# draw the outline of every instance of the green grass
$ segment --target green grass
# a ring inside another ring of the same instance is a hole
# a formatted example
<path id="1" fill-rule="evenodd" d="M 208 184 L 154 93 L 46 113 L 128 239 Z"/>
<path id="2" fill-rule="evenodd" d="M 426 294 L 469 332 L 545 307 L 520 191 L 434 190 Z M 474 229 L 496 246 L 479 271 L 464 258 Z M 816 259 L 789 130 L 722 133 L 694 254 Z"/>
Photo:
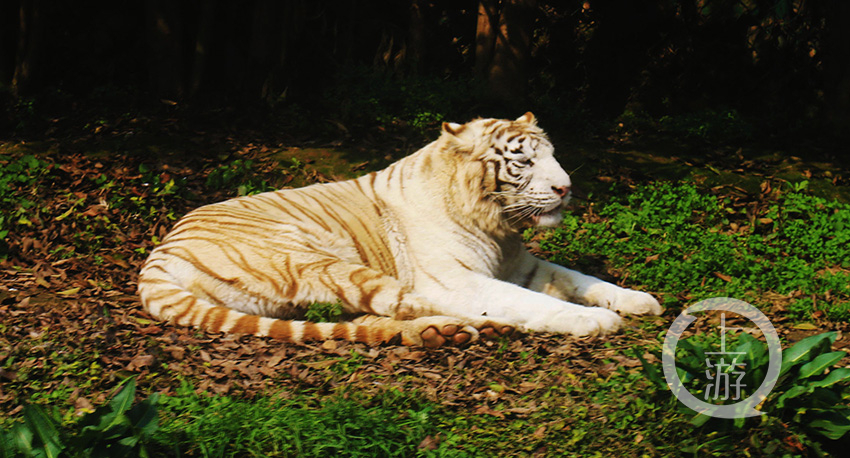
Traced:
<path id="1" fill-rule="evenodd" d="M 764 306 L 763 294 L 769 291 L 793 299 L 789 308 L 795 318 L 810 319 L 815 300 L 827 319 L 845 322 L 850 316 L 850 205 L 806 193 L 805 182 L 787 188 L 759 206 L 739 203 L 728 196 L 715 195 L 690 183 L 676 184 L 658 182 L 639 186 L 628 195 L 595 205 L 593 215 L 589 213 L 567 215 L 563 226 L 543 235 L 539 246 L 555 261 L 567 265 L 587 265 L 604 260 L 628 276 L 629 283 L 663 295 L 670 305 L 681 300 L 692 301 L 719 295 L 739 298 Z"/>
<path id="2" fill-rule="evenodd" d="M 283 393 L 250 401 L 221 396 L 196 395 L 189 390 L 181 396 L 162 398 L 163 422 L 155 440 L 178 455 L 205 456 L 294 456 L 315 457 L 338 456 L 352 457 L 363 456 L 405 457 L 415 455 L 418 446 L 428 435 L 436 433 L 434 413 L 435 405 L 417 401 L 415 397 L 395 392 L 387 392 L 372 398 L 365 398 L 354 393 L 350 395 L 337 394 L 321 397 L 305 395 L 290 397 Z"/>
<path id="3" fill-rule="evenodd" d="M 634 437 L 646 438 L 637 449 L 668 448 L 661 439 L 675 431 L 669 419 L 653 432 L 648 430 L 667 416 L 664 408 L 633 393 L 624 397 L 618 391 L 640 393 L 652 386 L 638 372 L 621 370 L 605 379 L 582 380 L 571 374 L 554 372 L 548 374 L 563 383 L 545 389 L 537 399 L 515 413 L 504 403 L 496 402 L 453 408 L 428 400 L 417 392 L 406 392 L 396 389 L 380 389 L 371 394 L 345 389 L 330 394 L 281 392 L 249 400 L 196 392 L 187 383 L 174 396 L 159 396 L 137 407 L 136 411 L 148 412 L 151 406 L 159 411 L 159 422 L 137 425 L 137 419 L 122 427 L 109 416 L 106 423 L 101 418 L 116 410 L 117 396 L 106 406 L 80 420 L 72 419 L 62 422 L 40 407 L 33 408 L 56 430 L 53 434 L 71 456 L 85 456 L 76 445 L 82 443 L 87 449 L 113 447 L 126 437 L 152 456 L 189 456 L 212 457 L 250 456 L 265 457 L 399 457 L 422 456 L 459 457 L 528 456 L 544 451 L 554 455 L 607 456 L 621 455 L 635 448 Z M 6 425 L 15 430 L 31 426 L 29 422 Z M 130 405 L 124 400 L 120 411 L 131 414 Z M 487 407 L 487 415 L 475 410 L 482 406 Z M 631 440 L 623 442 L 624 428 Z M 26 456 L 11 454 L 8 448 L 4 456 Z"/>
<path id="4" fill-rule="evenodd" d="M 464 405 L 448 406 L 427 398 L 424 394 L 395 388 L 377 388 L 369 392 L 343 387 L 329 393 L 306 390 L 273 392 L 251 399 L 198 393 L 187 382 L 173 395 L 155 397 L 131 407 L 122 391 L 104 407 L 80 419 L 48 420 L 69 456 L 86 456 L 72 452 L 83 450 L 108 450 L 128 444 L 153 456 L 374 457 L 413 456 L 440 457 L 547 456 L 728 456 L 746 449 L 751 456 L 794 456 L 794 440 L 824 454 L 837 445 L 817 429 L 832 425 L 832 431 L 848 430 L 826 414 L 848 411 L 807 401 L 813 395 L 819 402 L 832 396 L 846 396 L 846 386 L 828 385 L 829 393 L 810 390 L 825 386 L 822 363 L 816 371 L 805 369 L 813 362 L 835 354 L 828 351 L 835 334 L 802 341 L 797 347 L 808 349 L 804 358 L 795 358 L 765 408 L 770 414 L 738 425 L 729 420 L 702 422 L 677 404 L 661 381 L 653 380 L 638 368 L 616 367 L 611 373 L 579 376 L 567 368 L 550 368 L 545 374 L 545 384 L 518 401 L 506 402 L 495 396 L 487 400 L 465 400 Z M 10 432 L 33 426 L 33 422 L 10 425 Z M 517 387 L 494 384 L 490 388 L 495 392 Z M 732 339 L 729 344 L 752 345 L 752 341 Z M 150 409 L 158 409 L 158 422 L 151 422 Z M 837 369 L 836 376 L 849 377 L 847 369 Z M 700 339 L 699 345 L 717 344 L 711 339 Z M 43 418 L 51 418 L 45 409 L 37 408 Z M 795 389 L 795 405 L 788 404 Z"/>

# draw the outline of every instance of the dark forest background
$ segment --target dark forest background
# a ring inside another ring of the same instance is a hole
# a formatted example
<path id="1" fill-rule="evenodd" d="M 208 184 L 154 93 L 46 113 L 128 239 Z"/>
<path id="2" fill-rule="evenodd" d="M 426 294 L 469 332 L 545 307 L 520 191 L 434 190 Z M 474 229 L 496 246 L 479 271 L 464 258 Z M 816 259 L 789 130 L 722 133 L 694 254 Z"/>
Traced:
<path id="1" fill-rule="evenodd" d="M 837 139 L 850 130 L 850 2 L 843 0 L 376 0 L 124 1 L 2 0 L 0 7 L 0 99 L 2 131 L 20 134 L 97 111 L 232 109 L 333 121 L 342 126 L 397 123 L 425 127 L 446 119 L 461 121 L 476 115 L 517 115 L 529 109 L 541 111 L 567 128 L 593 125 L 618 126 L 638 119 L 660 128 L 684 119 L 697 119 L 696 125 L 725 122 L 729 131 L 747 136 Z"/>

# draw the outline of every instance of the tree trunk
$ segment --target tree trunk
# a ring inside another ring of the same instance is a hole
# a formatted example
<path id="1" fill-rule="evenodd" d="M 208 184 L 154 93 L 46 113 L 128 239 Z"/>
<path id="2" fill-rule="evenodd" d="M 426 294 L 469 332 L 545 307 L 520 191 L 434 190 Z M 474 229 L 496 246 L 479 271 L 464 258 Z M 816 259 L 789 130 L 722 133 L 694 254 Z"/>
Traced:
<path id="1" fill-rule="evenodd" d="M 422 70 L 424 62 L 424 56 L 426 47 L 425 42 L 425 36 L 426 32 L 425 28 L 424 9 L 428 4 L 422 0 L 411 0 L 410 12 L 408 66 L 413 75 L 419 74 Z"/>
<path id="2" fill-rule="evenodd" d="M 251 97 L 273 105 L 285 99 L 286 86 L 288 78 L 287 67 L 289 59 L 288 55 L 290 44 L 302 30 L 302 24 L 304 16 L 304 5 L 302 1 L 291 0 L 284 2 L 273 0 L 260 0 L 257 4 L 254 13 L 250 47 L 251 65 L 249 77 Z"/>
<path id="3" fill-rule="evenodd" d="M 280 18 L 277 13 L 277 2 L 273 0 L 259 0 L 256 4 L 252 21 L 250 49 L 251 66 L 248 70 L 247 80 L 250 81 L 248 89 L 250 98 L 257 100 L 264 100 L 268 95 L 267 83 L 271 77 L 276 61 L 276 48 L 280 41 L 275 32 L 278 28 Z"/>
<path id="4" fill-rule="evenodd" d="M 159 97 L 172 100 L 180 100 L 184 95 L 185 90 L 184 79 L 184 64 L 182 48 L 182 23 L 180 19 L 179 3 L 172 0 L 147 0 L 146 4 L 148 52 L 148 64 L 150 83 L 153 90 Z"/>
<path id="5" fill-rule="evenodd" d="M 15 54 L 16 50 L 19 24 L 18 15 L 19 6 L 11 2 L 0 2 L 0 88 L 4 88 L 10 85 L 15 71 Z"/>
<path id="6" fill-rule="evenodd" d="M 826 18 L 827 38 L 824 48 L 824 89 L 826 105 L 826 118 L 827 128 L 834 134 L 844 137 L 848 136 L 850 132 L 850 30 L 847 26 L 850 21 L 850 2 L 843 0 L 831 0 L 826 9 Z"/>
<path id="7" fill-rule="evenodd" d="M 494 0 L 479 0 L 478 23 L 476 38 L 476 74 L 487 83 L 490 93 L 498 100 L 512 104 L 519 104 L 525 101 L 528 83 L 526 70 L 530 59 L 530 50 L 535 0 L 503 0 L 499 6 Z"/>
<path id="8" fill-rule="evenodd" d="M 488 70 L 493 59 L 493 53 L 497 34 L 498 16 L 498 11 L 497 0 L 479 0 L 478 7 L 476 38 L 475 65 L 475 75 L 483 81 L 487 81 Z"/>
<path id="9" fill-rule="evenodd" d="M 11 84 L 12 92 L 15 97 L 25 94 L 36 86 L 35 81 L 38 75 L 39 58 L 44 34 L 43 19 L 41 15 L 41 0 L 22 0 L 19 10 L 19 19 L 18 42 L 15 57 L 15 66 Z"/>
<path id="10" fill-rule="evenodd" d="M 189 85 L 189 97 L 197 94 L 203 81 L 203 77 L 207 64 L 211 48 L 211 40 L 214 23 L 216 6 L 217 2 L 209 0 L 201 3 L 197 34 L 195 41 L 195 45 Z"/>

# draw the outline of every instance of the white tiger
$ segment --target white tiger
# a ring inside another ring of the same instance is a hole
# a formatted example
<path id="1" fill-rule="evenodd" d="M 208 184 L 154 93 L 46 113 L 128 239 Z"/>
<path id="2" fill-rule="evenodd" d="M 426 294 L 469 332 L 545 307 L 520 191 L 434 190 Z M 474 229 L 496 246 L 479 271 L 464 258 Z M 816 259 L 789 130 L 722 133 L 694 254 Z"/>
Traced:
<path id="1" fill-rule="evenodd" d="M 277 191 L 233 199 L 196 209 L 181 219 L 145 263 L 139 276 L 139 292 L 144 306 L 155 317 L 216 332 L 246 333 L 294 342 L 321 339 L 342 339 L 373 344 L 400 340 L 402 344 L 435 347 L 445 344 L 463 344 L 479 337 L 506 334 L 516 329 L 586 336 L 612 333 L 622 324 L 618 312 L 633 314 L 660 314 L 660 304 L 647 293 L 626 289 L 534 257 L 523 247 L 518 231 L 526 225 L 555 226 L 560 222 L 562 209 L 570 197 L 571 180 L 553 156 L 553 147 L 530 112 L 515 120 L 478 119 L 465 124 L 444 123 L 439 139 L 383 170 L 352 180 Z M 315 323 L 297 320 L 310 303 L 341 301 L 346 312 L 360 317 L 339 323 Z"/>

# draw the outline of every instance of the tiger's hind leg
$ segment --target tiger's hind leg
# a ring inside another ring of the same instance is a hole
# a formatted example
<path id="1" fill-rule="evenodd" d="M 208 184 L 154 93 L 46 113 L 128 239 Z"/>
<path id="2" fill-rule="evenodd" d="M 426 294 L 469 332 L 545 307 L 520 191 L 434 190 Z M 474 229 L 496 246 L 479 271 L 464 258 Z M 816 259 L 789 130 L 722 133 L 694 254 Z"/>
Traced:
<path id="1" fill-rule="evenodd" d="M 347 304 L 350 311 L 391 317 L 409 325 L 405 329 L 413 340 L 422 339 L 422 345 L 433 348 L 446 344 L 460 345 L 477 339 L 479 335 L 490 339 L 511 334 L 516 330 L 513 324 L 486 317 L 454 315 L 453 313 L 445 313 L 445 308 L 436 306 L 423 297 L 411 291 L 395 278 L 365 266 L 334 258 L 327 258 L 320 262 L 313 262 L 311 268 L 305 270 L 304 278 L 316 279 L 326 288 Z M 419 338 L 412 337 L 415 332 L 421 332 Z"/>
<path id="2" fill-rule="evenodd" d="M 390 317 L 371 315 L 363 315 L 351 321 L 332 323 L 280 319 L 243 312 L 236 308 L 214 304 L 181 285 L 180 281 L 164 269 L 154 267 L 143 270 L 139 283 L 139 289 L 142 301 L 149 313 L 157 318 L 183 325 L 196 326 L 211 332 L 242 333 L 270 337 L 294 343 L 322 340 L 338 339 L 375 345 L 385 343 L 400 343 L 406 345 L 419 345 L 432 348 L 448 345 L 463 345 L 478 339 L 478 331 L 457 318 L 442 316 L 429 316 L 406 320 L 398 320 Z"/>
<path id="3" fill-rule="evenodd" d="M 313 261 L 303 271 L 301 283 L 308 285 L 316 293 L 323 289 L 341 299 L 349 312 L 367 313 L 360 320 L 391 325 L 402 330 L 403 342 L 434 348 L 444 345 L 461 345 L 477 340 L 479 336 L 493 338 L 514 333 L 515 327 L 511 324 L 484 317 L 446 315 L 441 307 L 436 306 L 404 285 L 396 278 L 362 265 L 331 257 L 323 257 L 319 260 L 312 254 Z"/>
<path id="4" fill-rule="evenodd" d="M 440 315 L 430 303 L 393 277 L 367 267 L 329 256 L 293 256 L 275 266 L 271 257 L 255 257 L 251 266 L 234 266 L 225 261 L 218 261 L 215 271 L 199 269 L 185 259 L 182 250 L 171 250 L 150 260 L 140 275 L 139 290 L 146 308 L 156 317 L 181 324 L 197 326 L 215 332 L 246 333 L 296 342 L 308 340 L 340 339 L 373 344 L 398 340 L 394 336 L 401 336 L 401 343 L 435 348 L 444 345 L 462 345 L 478 339 L 480 326 L 488 336 L 495 327 L 487 321 Z M 286 320 L 293 314 L 288 312 L 315 302 L 326 302 L 340 299 L 349 313 L 364 314 L 357 322 L 319 323 Z M 237 258 L 222 256 L 227 261 Z"/>

